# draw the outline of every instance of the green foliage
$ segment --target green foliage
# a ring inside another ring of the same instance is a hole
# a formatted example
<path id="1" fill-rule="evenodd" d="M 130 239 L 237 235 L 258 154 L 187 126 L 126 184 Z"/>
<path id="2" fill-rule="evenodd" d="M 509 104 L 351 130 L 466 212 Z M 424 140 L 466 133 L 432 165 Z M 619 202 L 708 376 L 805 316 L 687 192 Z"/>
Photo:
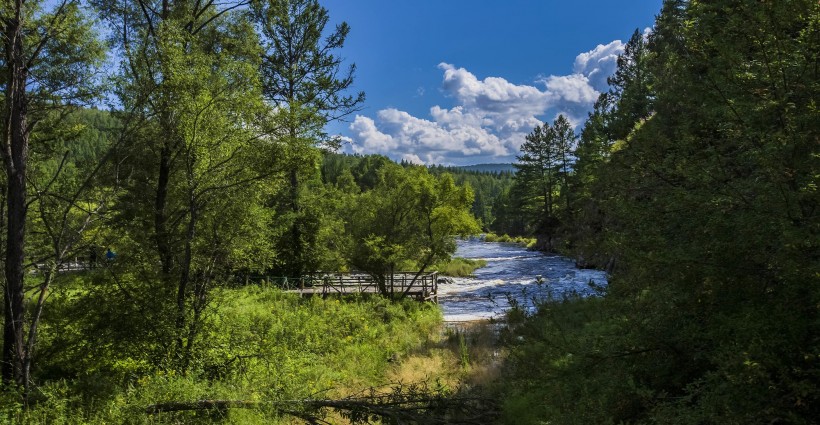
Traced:
<path id="1" fill-rule="evenodd" d="M 136 350 L 136 340 L 131 347 L 118 345 L 125 339 L 115 333 L 118 328 L 136 333 L 142 331 L 129 315 L 99 317 L 95 314 L 77 315 L 78 310 L 91 308 L 84 293 L 62 294 L 52 307 L 55 319 L 63 324 L 50 329 L 42 350 L 51 354 L 40 366 L 49 372 L 48 379 L 41 386 L 36 405 L 23 416 L 28 423 L 66 423 L 82 419 L 88 423 L 211 423 L 221 421 L 210 414 L 168 413 L 153 417 L 145 414 L 145 407 L 156 402 L 219 399 L 269 402 L 340 396 L 384 383 L 389 358 L 406 353 L 423 342 L 440 323 L 440 313 L 434 306 L 412 301 L 396 303 L 380 297 L 324 300 L 317 298 L 303 299 L 274 290 L 247 287 L 214 293 L 215 310 L 205 322 L 203 332 L 208 343 L 199 350 L 188 373 L 183 375 L 154 362 L 147 350 Z M 223 412 L 231 423 L 271 423 L 281 414 L 263 407 L 255 410 Z M 148 338 L 141 343 L 153 343 Z"/>
<path id="2" fill-rule="evenodd" d="M 355 68 L 341 69 L 337 54 L 350 30 L 345 23 L 327 32 L 328 14 L 316 1 L 253 1 L 248 9 L 218 2 L 163 2 L 147 8 L 143 2 L 92 2 L 110 21 L 123 62 L 113 85 L 122 110 L 112 113 L 72 108 L 95 94 L 93 73 L 104 52 L 78 2 L 68 2 L 58 15 L 25 8 L 26 50 L 43 40 L 40 60 L 30 62 L 32 124 L 29 176 L 27 263 L 46 266 L 44 272 L 26 274 L 26 298 L 48 300 L 17 311 L 43 315 L 40 331 L 26 352 L 35 356 L 30 410 L 23 411 L 15 387 L 0 391 L 0 417 L 10 422 L 51 423 L 266 423 L 279 419 L 275 409 L 144 415 L 145 406 L 159 401 L 219 398 L 256 402 L 347 394 L 381 382 L 387 360 L 418 345 L 440 320 L 438 311 L 426 305 L 383 299 L 305 300 L 257 288 L 234 289 L 238 276 L 252 272 L 361 269 L 385 281 L 396 270 L 438 268 L 468 275 L 478 263 L 448 261 L 455 248 L 454 236 L 477 233 L 481 225 L 505 235 L 485 238 L 567 251 L 612 271 L 609 287 L 599 297 L 546 300 L 533 315 L 519 308 L 510 314 L 508 381 L 503 386 L 508 423 L 812 423 L 820 416 L 818 243 L 818 178 L 820 6 L 816 1 L 667 0 L 648 39 L 636 30 L 621 56 L 609 91 L 599 98 L 573 153 L 575 135 L 564 117 L 535 129 L 523 146 L 517 176 L 398 165 L 381 156 L 345 156 L 320 153 L 326 122 L 356 111 L 363 95 L 346 95 Z M 56 273 L 58 265 L 77 253 L 112 245 L 119 257 L 83 274 Z M 93 168 L 111 146 L 111 162 Z M 285 56 L 287 44 L 302 51 Z M 461 340 L 462 364 L 470 362 Z M 541 244 L 520 237 L 538 235 Z M 35 30 L 48 23 L 55 31 Z"/>
<path id="3" fill-rule="evenodd" d="M 64 261 L 68 253 L 77 248 L 81 230 L 92 219 L 90 211 L 72 211 L 94 170 L 77 171 L 77 155 L 61 145 L 81 131 L 64 120 L 77 106 L 95 101 L 102 91 L 98 74 L 105 57 L 105 49 L 94 28 L 93 22 L 77 1 L 65 1 L 58 5 L 47 2 L 33 1 L 28 2 L 5 2 L 0 7 L 4 28 L 2 46 L 5 53 L 0 62 L 3 108 L 0 113 L 6 129 L 0 139 L 4 168 L 0 200 L 1 208 L 3 268 L 3 295 L 4 329 L 2 349 L 2 384 L 14 392 L 13 384 L 24 388 L 23 398 L 28 396 L 31 381 L 30 370 L 41 313 L 56 265 Z M 36 293 L 26 294 L 26 279 L 31 267 L 38 262 L 47 272 Z M 27 309 L 25 299 L 28 294 L 36 300 L 33 308 Z M 55 161 L 51 152 L 57 150 L 62 158 Z M 37 235 L 34 241 L 26 236 Z M 39 214 L 30 214 L 36 209 Z"/>
<path id="4" fill-rule="evenodd" d="M 547 123 L 534 129 L 527 137 L 521 148 L 522 153 L 515 165 L 518 171 L 515 175 L 515 184 L 510 193 L 510 197 L 514 199 L 515 208 L 520 209 L 527 221 L 526 233 L 537 237 L 542 248 L 551 251 L 556 249 L 559 230 L 562 225 L 572 221 L 569 208 L 560 209 L 559 199 L 570 200 L 569 173 L 571 158 L 571 150 L 575 143 L 576 136 L 568 121 L 562 114 L 551 125 Z"/>
<path id="5" fill-rule="evenodd" d="M 478 226 L 468 209 L 472 201 L 472 193 L 469 187 L 457 187 L 449 174 L 435 178 L 423 167 L 404 168 L 394 163 L 381 168 L 379 174 L 380 180 L 374 189 L 360 195 L 348 221 L 348 230 L 354 243 L 348 260 L 354 268 L 373 274 L 380 283 L 380 289 L 386 294 L 385 279 L 405 267 L 423 271 L 436 262 L 447 259 L 455 250 L 455 236 L 466 236 L 478 232 Z"/>
<path id="6" fill-rule="evenodd" d="M 270 242 L 260 236 L 271 217 L 261 205 L 276 184 L 268 179 L 274 146 L 259 137 L 258 118 L 266 113 L 259 74 L 259 40 L 251 24 L 237 13 L 220 13 L 212 3 L 192 13 L 183 2 L 164 3 L 154 15 L 144 14 L 138 5 L 130 3 L 113 15 L 132 13 L 118 42 L 123 50 L 125 65 L 117 77 L 117 94 L 122 105 L 122 143 L 117 146 L 115 168 L 110 172 L 111 186 L 117 193 L 107 224 L 116 229 L 106 243 L 119 248 L 117 267 L 112 268 L 108 283 L 117 282 L 145 314 L 156 315 L 150 335 L 158 341 L 145 346 L 157 351 L 151 362 L 184 371 L 201 341 L 201 323 L 210 303 L 209 292 L 218 282 L 227 281 L 235 269 L 250 268 L 246 257 L 250 254 L 262 262 L 271 258 Z M 192 28 L 191 19 L 207 19 L 207 24 Z M 145 35 L 134 40 L 124 38 L 136 33 Z"/>
<path id="7" fill-rule="evenodd" d="M 380 378 L 386 359 L 411 347 L 439 321 L 437 309 L 379 299 L 350 303 L 299 302 L 281 294 L 231 291 L 244 276 L 275 271 L 348 270 L 359 249 L 368 249 L 371 262 L 422 269 L 453 254 L 455 236 L 479 231 L 469 211 L 474 195 L 448 175 L 433 177 L 424 168 L 403 168 L 384 157 L 346 158 L 323 153 L 319 148 L 334 145 L 324 132 L 325 123 L 358 110 L 364 94 L 346 95 L 353 82 L 354 66 L 343 71 L 338 53 L 350 29 L 344 23 L 327 32 L 328 12 L 314 1 L 192 2 L 88 1 L 111 27 L 105 31 L 119 60 L 116 75 L 107 76 L 118 107 L 112 113 L 75 107 L 96 93 L 97 71 L 105 52 L 78 1 L 57 4 L 58 16 L 40 12 L 38 2 L 26 2 L 26 50 L 42 42 L 41 57 L 28 63 L 32 90 L 29 123 L 32 127 L 29 171 L 28 230 L 24 260 L 39 270 L 24 275 L 27 306 L 13 309 L 32 317 L 23 356 L 7 351 L 32 367 L 32 377 L 19 379 L 39 391 L 24 395 L 34 410 L 19 412 L 17 388 L 2 388 L 3 416 L 45 424 L 76 421 L 125 423 L 208 421 L 226 412 L 150 418 L 141 414 L 145 404 L 167 398 L 231 397 L 252 400 L 308 397 L 328 380 L 362 389 Z M 231 413 L 230 421 L 271 419 L 271 412 Z M 387 231 L 379 217 L 391 211 L 400 216 Z M 68 264 L 92 267 L 75 275 L 60 270 Z M 102 258 L 107 247 L 117 252 L 115 260 Z M 0 11 L 9 16 L 14 4 L 4 4 Z M 372 218 L 365 228 L 356 214 Z M 35 30 L 41 24 L 53 25 L 53 31 Z M 299 51 L 283 55 L 285 44 Z"/>
<path id="8" fill-rule="evenodd" d="M 458 185 L 470 185 L 474 193 L 474 199 L 471 210 L 485 231 L 500 224 L 499 220 L 503 212 L 496 209 L 496 202 L 513 184 L 513 173 L 509 171 L 481 171 L 482 168 L 473 169 L 468 167 L 452 167 L 430 166 L 430 172 L 437 175 L 444 173 L 451 174 Z"/>
<path id="9" fill-rule="evenodd" d="M 820 6 L 816 1 L 758 2 L 735 0 L 705 2 L 666 1 L 654 31 L 645 42 L 636 32 L 620 61 L 612 92 L 602 97 L 586 127 L 578 150 L 577 247 L 583 256 L 595 249 L 614 268 L 605 297 L 547 303 L 520 328 L 513 345 L 513 380 L 507 405 L 510 423 L 814 423 L 819 415 L 818 328 L 818 198 L 816 187 L 820 128 L 815 103 L 820 87 L 820 74 L 814 71 L 818 60 Z"/>
<path id="10" fill-rule="evenodd" d="M 484 236 L 484 242 L 490 242 L 513 243 L 529 248 L 535 248 L 538 241 L 534 238 L 528 238 L 520 236 L 512 237 L 506 234 L 500 235 L 493 233 L 489 233 Z"/>
<path id="11" fill-rule="evenodd" d="M 460 186 L 469 186 L 472 190 L 474 195 L 471 210 L 481 226 L 485 230 L 500 224 L 499 213 L 496 209 L 497 201 L 513 185 L 513 173 L 505 169 L 499 172 L 497 167 L 491 167 L 488 163 L 486 168 L 491 171 L 474 170 L 468 167 L 449 167 L 433 165 L 428 167 L 428 172 L 436 177 L 445 174 L 451 175 L 456 184 Z M 384 166 L 393 162 L 389 158 L 378 155 L 348 155 L 328 153 L 324 156 L 321 170 L 323 182 L 342 188 L 347 187 L 346 191 L 350 191 L 354 181 L 360 191 L 367 191 L 375 188 L 379 180 L 378 172 Z M 402 161 L 401 165 L 406 168 L 415 166 Z M 507 168 L 513 168 L 510 163 Z"/>
<path id="12" fill-rule="evenodd" d="M 296 277 L 317 267 L 316 254 L 323 253 L 322 239 L 317 235 L 338 223 L 323 221 L 325 216 L 311 198 L 311 184 L 317 182 L 319 158 L 316 146 L 336 148 L 339 142 L 324 132 L 327 123 L 347 116 L 360 109 L 365 97 L 364 93 L 347 94 L 353 83 L 355 67 L 352 63 L 345 71 L 342 66 L 343 59 L 336 53 L 343 47 L 350 29 L 344 21 L 331 30 L 326 28 L 329 21 L 328 11 L 315 0 L 255 0 L 250 3 L 250 17 L 257 26 L 261 40 L 262 60 L 259 66 L 263 95 L 272 108 L 271 117 L 263 126 L 268 134 L 274 135 L 281 148 L 278 165 L 286 175 L 289 191 L 278 204 L 279 226 L 288 230 L 280 233 L 277 244 L 279 261 L 277 268 L 286 275 Z"/>

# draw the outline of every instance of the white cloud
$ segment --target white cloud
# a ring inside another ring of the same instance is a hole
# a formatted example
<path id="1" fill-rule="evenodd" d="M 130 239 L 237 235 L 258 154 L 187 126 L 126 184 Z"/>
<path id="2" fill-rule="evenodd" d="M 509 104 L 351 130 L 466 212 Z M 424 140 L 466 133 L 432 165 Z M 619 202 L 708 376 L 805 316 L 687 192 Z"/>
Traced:
<path id="1" fill-rule="evenodd" d="M 617 58 L 624 50 L 624 43 L 619 40 L 616 40 L 606 45 L 599 45 L 591 51 L 579 54 L 576 58 L 573 69 L 575 74 L 580 74 L 587 77 L 592 87 L 599 91 L 605 91 L 607 88 L 607 78 L 614 73 L 617 67 Z"/>
<path id="2" fill-rule="evenodd" d="M 498 137 L 480 126 L 461 123 L 456 119 L 443 123 L 418 118 L 397 109 L 389 108 L 378 112 L 377 116 L 380 129 L 384 132 L 406 152 L 414 153 L 423 152 L 459 153 L 466 156 L 482 154 L 499 155 L 505 156 L 506 152 L 499 144 Z"/>
<path id="3" fill-rule="evenodd" d="M 354 134 L 353 139 L 359 142 L 353 144 L 353 150 L 358 153 L 380 153 L 389 152 L 399 146 L 391 136 L 380 132 L 376 127 L 374 120 L 368 117 L 357 115 L 349 128 Z"/>
<path id="4" fill-rule="evenodd" d="M 513 84 L 502 78 L 496 77 L 489 77 L 480 81 L 471 73 L 463 68 L 455 68 L 452 64 L 442 63 L 437 66 L 445 72 L 442 87 L 445 92 L 454 97 L 467 108 L 474 108 L 490 113 L 506 114 L 511 112 L 536 114 L 542 112 L 549 102 L 550 96 L 549 92 L 544 92 L 533 86 Z"/>
<path id="5" fill-rule="evenodd" d="M 594 103 L 600 93 L 591 86 L 587 76 L 580 74 L 572 74 L 565 76 L 553 76 L 547 77 L 544 81 L 547 87 L 548 91 L 558 98 L 570 103 L 578 103 L 585 104 Z"/>
<path id="6" fill-rule="evenodd" d="M 381 109 L 374 119 L 358 115 L 350 126 L 354 141 L 352 149 L 358 153 L 380 153 L 414 162 L 454 164 L 452 163 L 510 161 L 516 155 L 527 134 L 536 126 L 541 124 L 540 117 L 563 113 L 574 123 L 582 123 L 601 91 L 608 89 L 606 79 L 617 68 L 617 57 L 623 50 L 623 43 L 617 40 L 576 56 L 572 75 L 540 77 L 536 82 L 541 84 L 543 88 L 525 84 L 514 84 L 499 76 L 480 79 L 466 69 L 446 63 L 437 65 L 444 72 L 441 88 L 446 96 L 452 98 L 456 105 L 450 109 L 435 105 L 430 108 L 429 119 L 419 118 L 395 108 Z"/>
<path id="7" fill-rule="evenodd" d="M 412 154 L 403 154 L 401 158 L 402 160 L 415 164 L 424 164 L 424 163 L 418 155 Z"/>

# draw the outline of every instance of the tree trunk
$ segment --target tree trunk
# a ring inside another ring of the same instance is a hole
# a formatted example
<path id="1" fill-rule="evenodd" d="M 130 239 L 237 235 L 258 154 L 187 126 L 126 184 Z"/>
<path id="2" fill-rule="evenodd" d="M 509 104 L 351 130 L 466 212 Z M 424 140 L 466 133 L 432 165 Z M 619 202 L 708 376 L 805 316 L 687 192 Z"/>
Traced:
<path id="1" fill-rule="evenodd" d="M 177 334 L 177 347 L 179 358 L 182 359 L 181 369 L 182 373 L 186 371 L 190 352 L 191 340 L 185 345 L 183 339 L 186 332 L 187 312 L 186 301 L 189 283 L 191 282 L 192 262 L 193 255 L 192 248 L 193 242 L 196 236 L 196 227 L 198 219 L 198 211 L 196 201 L 193 193 L 190 194 L 189 215 L 189 220 L 186 233 L 185 242 L 184 255 L 181 266 L 181 272 L 180 279 L 178 283 L 176 300 L 177 304 L 176 332 Z M 194 323 L 189 326 L 197 326 Z"/>
<path id="2" fill-rule="evenodd" d="M 44 280 L 39 289 L 38 299 L 29 325 L 28 336 L 24 350 L 23 365 L 24 399 L 26 403 L 29 398 L 31 386 L 31 367 L 34 355 L 34 348 L 36 344 L 37 334 L 38 328 L 47 296 L 49 288 L 58 270 L 58 265 L 60 260 L 58 257 L 45 273 Z"/>
<path id="3" fill-rule="evenodd" d="M 161 268 L 164 279 L 169 277 L 172 271 L 173 259 L 173 253 L 170 245 L 167 224 L 167 205 L 168 187 L 170 179 L 171 164 L 170 163 L 171 150 L 169 146 L 165 145 L 161 152 L 160 162 L 155 201 L 154 220 L 154 228 L 158 255 L 161 263 Z"/>
<path id="4" fill-rule="evenodd" d="M 22 0 L 16 0 L 15 5 L 16 16 L 7 20 L 5 31 L 6 64 L 8 71 L 5 94 L 6 122 L 3 156 L 7 180 L 7 231 L 5 269 L 6 284 L 4 294 L 4 335 L 2 372 L 2 381 L 6 384 L 23 385 L 24 333 L 24 254 L 26 211 L 26 167 L 28 148 L 27 107 L 26 85 L 27 77 L 27 69 L 25 65 L 22 26 Z"/>
<path id="5" fill-rule="evenodd" d="M 288 267 L 288 272 L 294 277 L 301 277 L 303 270 L 303 250 L 301 227 L 301 222 L 302 218 L 300 214 L 299 190 L 298 169 L 294 163 L 290 171 L 290 193 L 291 209 L 294 217 L 291 229 L 291 242 L 292 254 L 291 259 L 292 263 Z"/>

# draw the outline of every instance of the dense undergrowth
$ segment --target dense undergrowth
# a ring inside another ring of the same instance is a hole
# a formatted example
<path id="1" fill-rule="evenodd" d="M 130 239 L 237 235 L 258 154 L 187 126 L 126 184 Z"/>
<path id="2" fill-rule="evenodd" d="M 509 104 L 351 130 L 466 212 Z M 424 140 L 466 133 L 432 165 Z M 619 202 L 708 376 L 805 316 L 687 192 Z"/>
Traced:
<path id="1" fill-rule="evenodd" d="M 412 301 L 392 302 L 379 297 L 348 300 L 311 298 L 303 299 L 276 290 L 248 287 L 220 291 L 214 299 L 215 307 L 203 329 L 207 336 L 188 373 L 182 376 L 169 368 L 151 366 L 160 362 L 118 355 L 116 347 L 95 347 L 80 339 L 87 329 L 102 328 L 99 324 L 81 323 L 73 316 L 59 316 L 77 309 L 79 297 L 66 296 L 52 303 L 51 320 L 43 333 L 40 373 L 44 378 L 28 411 L 20 410 L 13 395 L 6 393 L 0 409 L 0 422 L 21 422 L 33 424 L 90 423 L 275 423 L 288 420 L 279 410 L 265 408 L 265 404 L 285 400 L 344 397 L 396 379 L 391 362 L 424 345 L 430 336 L 436 334 L 442 318 L 437 307 Z M 146 415 L 145 408 L 153 403 L 175 401 L 194 401 L 204 399 L 236 400 L 261 403 L 259 408 L 212 412 L 183 412 Z M 114 316 L 102 320 L 118 320 Z"/>

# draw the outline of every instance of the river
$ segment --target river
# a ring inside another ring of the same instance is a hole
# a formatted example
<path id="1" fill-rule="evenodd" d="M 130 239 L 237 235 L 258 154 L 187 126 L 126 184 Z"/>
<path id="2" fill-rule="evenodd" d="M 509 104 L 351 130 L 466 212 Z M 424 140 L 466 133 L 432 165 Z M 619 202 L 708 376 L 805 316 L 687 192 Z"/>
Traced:
<path id="1" fill-rule="evenodd" d="M 549 255 L 529 250 L 516 244 L 489 242 L 483 242 L 476 238 L 459 240 L 455 256 L 471 259 L 482 259 L 487 261 L 487 266 L 476 270 L 473 277 L 465 278 L 452 278 L 452 283 L 440 284 L 438 289 L 439 301 L 446 322 L 458 322 L 494 318 L 500 318 L 510 307 L 510 298 L 522 306 L 533 308 L 533 298 L 542 299 L 551 294 L 554 298 L 573 291 L 586 295 L 594 293 L 589 284 L 590 280 L 597 285 L 607 285 L 605 272 L 596 270 L 578 269 L 573 260 L 557 255 Z"/>

